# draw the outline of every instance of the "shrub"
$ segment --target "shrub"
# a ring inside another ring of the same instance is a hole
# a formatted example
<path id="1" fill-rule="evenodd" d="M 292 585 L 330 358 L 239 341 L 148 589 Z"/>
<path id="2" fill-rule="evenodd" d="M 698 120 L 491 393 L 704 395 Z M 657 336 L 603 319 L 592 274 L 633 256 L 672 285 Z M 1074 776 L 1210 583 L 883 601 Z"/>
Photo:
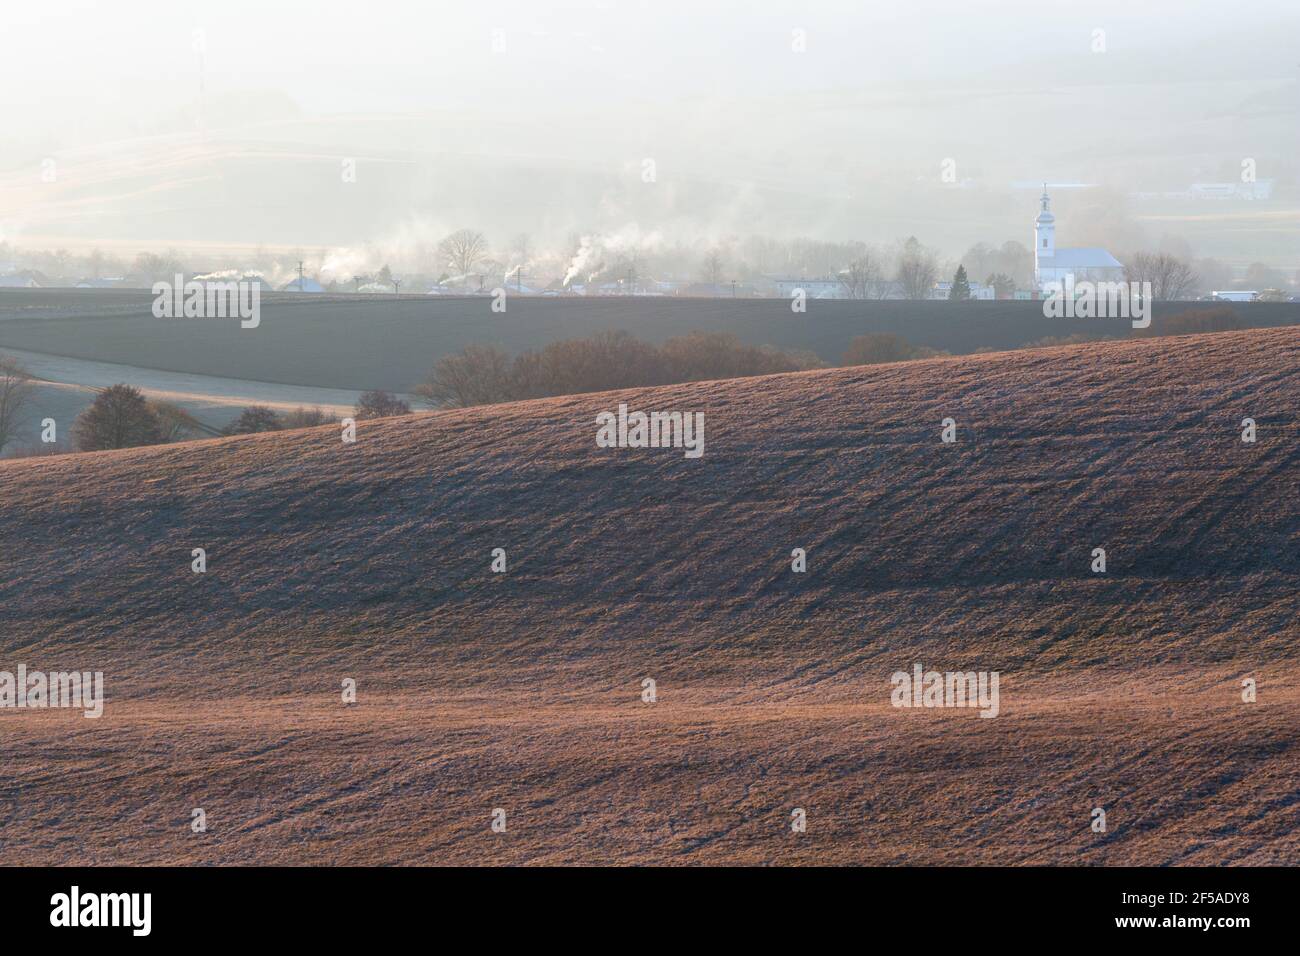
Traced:
<path id="1" fill-rule="evenodd" d="M 275 411 L 265 406 L 249 406 L 234 420 L 224 429 L 227 435 L 247 434 L 281 430 L 284 426 L 283 421 Z"/>
<path id="2" fill-rule="evenodd" d="M 408 404 L 391 393 L 381 390 L 371 390 L 360 394 L 353 416 L 358 420 L 388 417 L 410 414 L 412 410 Z"/>
<path id="3" fill-rule="evenodd" d="M 924 346 L 915 346 L 899 336 L 886 333 L 873 333 L 855 337 L 850 343 L 841 360 L 841 366 L 851 366 L 881 364 L 923 358 L 941 354 L 935 350 Z"/>
<path id="4" fill-rule="evenodd" d="M 743 345 L 734 334 L 713 332 L 694 332 L 687 335 L 668 339 L 661 348 L 665 372 L 671 382 L 698 381 L 780 373 L 823 367 L 824 363 L 808 352 L 787 353 L 770 346 L 755 347 Z"/>
<path id="5" fill-rule="evenodd" d="M 624 331 L 605 331 L 588 338 L 567 340 L 549 344 L 541 351 L 539 363 L 532 368 L 541 378 L 529 381 L 525 371 L 532 363 L 525 358 L 516 373 L 516 393 L 529 397 L 537 397 L 610 390 L 620 388 L 666 384 L 672 379 L 665 377 L 658 349 Z M 540 395 L 530 394 L 540 390 Z"/>
<path id="6" fill-rule="evenodd" d="M 1235 310 L 1230 307 L 1224 306 L 1210 309 L 1189 310 L 1155 320 L 1141 334 L 1148 335 L 1175 335 L 1237 330 L 1246 327 Z"/>
<path id="7" fill-rule="evenodd" d="M 282 427 L 286 429 L 293 429 L 313 427 L 336 423 L 336 417 L 320 407 L 309 408 L 301 406 L 283 414 L 281 418 Z"/>

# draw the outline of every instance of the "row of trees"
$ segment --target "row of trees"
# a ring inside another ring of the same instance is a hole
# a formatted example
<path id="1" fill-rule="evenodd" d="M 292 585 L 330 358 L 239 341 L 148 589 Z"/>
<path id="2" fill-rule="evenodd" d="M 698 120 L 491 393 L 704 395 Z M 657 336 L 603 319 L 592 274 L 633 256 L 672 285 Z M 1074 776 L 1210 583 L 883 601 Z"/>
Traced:
<path id="1" fill-rule="evenodd" d="M 339 418 L 318 407 L 308 408 L 300 407 L 281 414 L 270 407 L 253 405 L 248 407 L 222 431 L 226 435 L 236 435 L 305 428 L 338 423 Z M 392 393 L 381 390 L 370 390 L 360 395 L 352 417 L 357 421 L 411 414 L 411 408 L 409 404 Z"/>
<path id="2" fill-rule="evenodd" d="M 445 356 L 437 362 L 428 380 L 414 390 L 431 408 L 462 407 L 632 387 L 649 386 L 767 374 L 821 367 L 823 363 L 812 353 L 743 345 L 733 334 L 697 332 L 667 340 L 660 347 L 643 341 L 624 331 L 605 331 L 587 338 L 566 340 L 514 356 L 495 346 L 470 346 L 457 355 Z"/>
<path id="3" fill-rule="evenodd" d="M 465 407 L 544 397 L 791 372 L 825 367 L 826 363 L 810 352 L 746 346 L 730 333 L 696 332 L 670 339 L 657 347 L 621 330 L 553 343 L 542 349 L 513 356 L 494 346 L 474 346 L 438 360 L 428 380 L 415 391 L 434 408 Z M 862 365 L 908 360 L 944 354 L 890 334 L 868 334 L 854 338 L 841 358 L 841 366 Z"/>

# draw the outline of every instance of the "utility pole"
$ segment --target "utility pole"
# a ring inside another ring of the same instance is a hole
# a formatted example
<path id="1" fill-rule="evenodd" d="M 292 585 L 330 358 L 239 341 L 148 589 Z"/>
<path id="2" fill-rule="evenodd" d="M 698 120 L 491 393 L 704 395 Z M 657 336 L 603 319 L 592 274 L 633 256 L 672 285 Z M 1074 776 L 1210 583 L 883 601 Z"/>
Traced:
<path id="1" fill-rule="evenodd" d="M 735 298 L 736 296 L 736 291 L 737 283 L 735 279 L 731 280 L 732 292 L 732 297 Z"/>
<path id="2" fill-rule="evenodd" d="M 305 292 L 304 273 L 304 263 L 300 260 L 298 264 L 299 282 L 299 292 Z"/>

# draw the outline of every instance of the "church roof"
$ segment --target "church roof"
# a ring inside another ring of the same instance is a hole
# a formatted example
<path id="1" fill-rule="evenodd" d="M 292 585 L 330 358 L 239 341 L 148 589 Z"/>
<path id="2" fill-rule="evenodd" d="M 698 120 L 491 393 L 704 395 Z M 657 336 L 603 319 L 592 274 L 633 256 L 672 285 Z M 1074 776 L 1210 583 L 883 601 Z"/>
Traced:
<path id="1" fill-rule="evenodd" d="M 1077 248 L 1057 248 L 1053 256 L 1040 258 L 1040 265 L 1052 268 L 1122 268 L 1122 264 L 1105 249 L 1097 247 L 1081 247 Z"/>

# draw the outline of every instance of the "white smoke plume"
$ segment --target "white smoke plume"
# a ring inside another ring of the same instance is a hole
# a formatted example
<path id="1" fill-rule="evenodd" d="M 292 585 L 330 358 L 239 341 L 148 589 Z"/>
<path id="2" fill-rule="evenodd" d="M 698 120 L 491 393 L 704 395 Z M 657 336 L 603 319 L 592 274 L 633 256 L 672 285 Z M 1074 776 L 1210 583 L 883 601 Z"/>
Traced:
<path id="1" fill-rule="evenodd" d="M 589 280 L 620 257 L 635 253 L 653 253 L 664 246 L 664 236 L 657 230 L 643 234 L 637 223 L 631 223 L 610 234 L 582 235 L 577 251 L 572 256 L 562 282 L 567 288 L 578 276 L 584 276 Z"/>

